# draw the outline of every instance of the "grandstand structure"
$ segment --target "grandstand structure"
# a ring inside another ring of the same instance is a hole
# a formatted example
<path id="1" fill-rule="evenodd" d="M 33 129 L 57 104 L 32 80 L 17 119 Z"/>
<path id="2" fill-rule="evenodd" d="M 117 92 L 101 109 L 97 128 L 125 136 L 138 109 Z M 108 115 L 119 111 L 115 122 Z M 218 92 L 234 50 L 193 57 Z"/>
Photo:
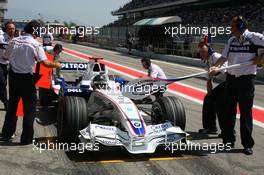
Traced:
<path id="1" fill-rule="evenodd" d="M 151 48 L 153 52 L 172 54 L 189 55 L 193 56 L 190 43 L 195 43 L 200 36 L 193 34 L 179 35 L 175 36 L 165 35 L 164 27 L 183 25 L 201 27 L 205 26 L 209 27 L 214 26 L 218 27 L 221 26 L 228 27 L 233 16 L 242 15 L 249 21 L 251 28 L 255 31 L 262 32 L 264 29 L 263 20 L 264 22 L 264 4 L 263 0 L 246 0 L 242 1 L 236 0 L 133 0 L 118 9 L 112 12 L 112 15 L 117 16 L 119 19 L 101 28 L 100 36 L 92 40 L 108 45 L 126 45 L 128 31 L 133 34 L 134 40 L 134 47 L 144 51 Z M 219 35 L 212 39 L 216 43 L 224 43 L 230 35 Z M 165 22 L 161 19 L 170 17 L 170 21 Z M 188 53 L 181 53 L 188 49 Z"/>
<path id="2" fill-rule="evenodd" d="M 3 23 L 5 13 L 7 10 L 7 6 L 8 0 L 0 0 L 0 23 Z"/>

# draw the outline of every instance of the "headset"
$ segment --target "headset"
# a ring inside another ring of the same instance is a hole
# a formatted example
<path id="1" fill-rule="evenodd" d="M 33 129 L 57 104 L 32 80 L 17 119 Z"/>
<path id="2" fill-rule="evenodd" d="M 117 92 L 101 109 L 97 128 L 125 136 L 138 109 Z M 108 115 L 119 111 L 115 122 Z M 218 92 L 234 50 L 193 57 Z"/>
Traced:
<path id="1" fill-rule="evenodd" d="M 214 49 L 210 46 L 212 41 L 211 38 L 211 34 L 210 34 L 203 36 L 203 37 L 201 41 L 198 45 L 199 48 L 203 48 L 201 47 L 206 46 L 208 49 L 208 53 L 210 56 L 214 53 L 215 53 Z"/>
<path id="2" fill-rule="evenodd" d="M 238 30 L 242 33 L 247 29 L 248 23 L 244 18 L 243 16 L 237 16 L 236 18 L 237 26 Z"/>
<path id="3" fill-rule="evenodd" d="M 215 53 L 214 49 L 212 47 L 208 46 L 207 45 L 208 49 L 208 53 L 209 55 L 213 55 L 213 53 Z"/>

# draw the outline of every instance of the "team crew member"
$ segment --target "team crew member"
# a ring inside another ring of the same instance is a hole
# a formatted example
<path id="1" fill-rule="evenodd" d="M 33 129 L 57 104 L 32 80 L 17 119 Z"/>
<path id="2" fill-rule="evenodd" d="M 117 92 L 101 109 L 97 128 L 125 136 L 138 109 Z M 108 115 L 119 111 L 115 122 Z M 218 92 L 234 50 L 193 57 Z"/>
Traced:
<path id="1" fill-rule="evenodd" d="M 209 73 L 212 75 L 217 73 L 220 66 L 227 60 L 229 65 L 231 65 L 246 62 L 251 60 L 255 61 L 253 65 L 241 67 L 239 68 L 229 69 L 228 72 L 226 84 L 225 101 L 225 111 L 226 113 L 224 121 L 225 122 L 223 134 L 223 143 L 225 144 L 229 143 L 233 147 L 236 140 L 235 138 L 234 129 L 236 121 L 236 106 L 238 102 L 240 110 L 240 129 L 242 145 L 244 146 L 244 153 L 248 155 L 253 154 L 254 141 L 252 137 L 253 123 L 252 115 L 252 111 L 254 96 L 255 87 L 254 86 L 254 81 L 257 71 L 256 64 L 260 64 L 261 56 L 257 56 L 257 51 L 259 46 L 264 46 L 264 37 L 261 33 L 250 32 L 247 28 L 247 22 L 240 16 L 233 18 L 231 24 L 231 31 L 233 35 L 229 40 L 227 45 L 226 45 L 221 57 L 213 67 L 211 67 Z"/>
<path id="2" fill-rule="evenodd" d="M 148 58 L 142 58 L 141 61 L 142 65 L 144 69 L 148 70 L 148 76 L 152 78 L 165 79 L 166 79 L 166 76 L 164 72 L 158 65 L 151 63 L 151 60 Z"/>
<path id="3" fill-rule="evenodd" d="M 41 63 L 46 67 L 55 68 L 59 68 L 62 66 L 58 63 L 53 63 L 48 61 L 44 51 L 40 43 L 35 40 L 38 34 L 33 30 L 40 27 L 40 24 L 36 21 L 31 21 L 24 28 L 26 35 L 18 37 L 12 40 L 9 44 L 4 56 L 8 59 L 10 63 L 9 84 L 9 88 L 10 98 L 7 113 L 6 113 L 4 125 L 2 129 L 2 141 L 9 141 L 14 133 L 16 129 L 17 118 L 16 116 L 17 106 L 20 98 L 22 97 L 24 110 L 23 125 L 23 131 L 21 137 L 21 144 L 31 144 L 32 142 L 34 132 L 33 127 L 34 120 L 36 113 L 36 91 L 34 78 L 33 74 L 34 68 L 36 61 Z"/>
<path id="4" fill-rule="evenodd" d="M 42 36 L 43 42 L 43 46 L 52 46 L 52 42 L 54 39 L 51 33 L 48 32 L 48 29 L 45 34 Z"/>
<path id="5" fill-rule="evenodd" d="M 199 129 L 199 133 L 206 134 L 216 134 L 217 132 L 216 119 L 216 115 L 218 118 L 219 126 L 221 130 L 223 130 L 224 106 L 224 93 L 225 89 L 226 73 L 225 71 L 220 72 L 218 75 L 213 77 L 209 77 L 207 81 L 207 93 L 205 97 L 203 102 L 202 117 L 203 129 Z M 200 48 L 200 55 L 202 56 L 203 60 L 206 64 L 206 68 L 208 69 L 216 63 L 219 58 L 221 58 L 221 54 L 220 54 L 216 52 L 211 48 L 205 44 L 203 44 Z M 213 87 L 213 78 L 216 78 L 222 82 L 214 88 Z M 227 66 L 226 62 L 223 66 Z"/>
<path id="6" fill-rule="evenodd" d="M 8 101 L 7 98 L 7 87 L 6 89 L 7 83 L 7 68 L 8 62 L 7 60 L 3 58 L 5 47 L 4 45 L 8 44 L 8 42 L 14 38 L 16 28 L 14 23 L 12 22 L 8 22 L 5 24 L 4 31 L 5 32 L 0 31 L 0 46 L 1 44 L 0 51 L 0 100 L 3 102 L 5 110 L 7 110 Z"/>
<path id="7" fill-rule="evenodd" d="M 47 46 L 43 47 L 45 52 L 46 52 L 53 55 L 56 62 L 57 61 L 58 61 L 60 53 L 62 52 L 63 48 L 61 44 L 57 44 L 53 47 L 51 46 Z"/>
<path id="8" fill-rule="evenodd" d="M 53 47 L 51 46 L 47 46 L 43 47 L 45 52 L 49 53 L 49 54 L 53 55 L 54 59 L 54 62 L 59 62 L 60 54 L 62 52 L 63 48 L 61 44 L 57 44 Z M 60 71 L 58 68 L 55 72 L 54 70 L 54 74 L 56 72 L 57 75 L 60 75 Z"/>
<path id="9" fill-rule="evenodd" d="M 128 54 L 132 54 L 131 53 L 133 42 L 133 38 L 131 33 L 129 32 L 128 32 L 127 37 L 126 41 L 127 40 Z"/>

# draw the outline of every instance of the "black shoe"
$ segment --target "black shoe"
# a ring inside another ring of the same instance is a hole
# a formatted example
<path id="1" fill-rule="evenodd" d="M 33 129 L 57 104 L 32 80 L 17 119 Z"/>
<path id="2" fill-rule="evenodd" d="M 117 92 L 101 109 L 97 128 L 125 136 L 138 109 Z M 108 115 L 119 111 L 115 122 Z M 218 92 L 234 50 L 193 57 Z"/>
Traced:
<path id="1" fill-rule="evenodd" d="M 19 144 L 24 146 L 33 144 L 32 140 L 31 142 L 19 142 L 21 143 Z"/>
<path id="2" fill-rule="evenodd" d="M 217 130 L 215 129 L 199 129 L 198 133 L 199 132 L 201 134 L 217 134 Z"/>
<path id="3" fill-rule="evenodd" d="M 5 137 L 1 134 L 3 133 L 0 133 L 0 138 L 1 136 L 0 141 L 7 142 L 12 142 L 12 141 L 16 136 L 16 134 L 14 134 L 10 137 Z"/>
<path id="4" fill-rule="evenodd" d="M 13 138 L 12 140 L 12 137 L 2 137 L 1 136 L 0 141 L 5 142 L 12 142 Z"/>
<path id="5" fill-rule="evenodd" d="M 245 148 L 244 150 L 244 154 L 247 155 L 252 155 L 253 153 L 253 149 L 251 148 Z"/>
<path id="6" fill-rule="evenodd" d="M 33 140 L 21 140 L 20 143 L 20 145 L 29 145 L 33 144 Z"/>

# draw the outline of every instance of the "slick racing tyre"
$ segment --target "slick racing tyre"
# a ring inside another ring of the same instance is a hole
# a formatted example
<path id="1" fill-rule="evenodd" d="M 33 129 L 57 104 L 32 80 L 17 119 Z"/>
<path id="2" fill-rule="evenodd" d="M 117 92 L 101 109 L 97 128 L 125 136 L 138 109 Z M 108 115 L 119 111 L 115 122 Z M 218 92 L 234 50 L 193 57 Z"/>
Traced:
<path id="1" fill-rule="evenodd" d="M 87 107 L 87 103 L 85 99 L 81 97 L 69 96 L 65 97 L 63 97 L 59 100 L 57 118 L 58 139 L 62 142 L 78 142 L 79 131 L 83 129 L 88 126 L 89 122 L 88 112 Z"/>
<path id="2" fill-rule="evenodd" d="M 162 97 L 158 99 L 153 103 L 152 108 L 152 114 L 151 114 L 153 121 L 159 123 L 163 122 L 168 121 L 172 122 L 174 125 L 179 127 L 183 130 L 185 130 L 186 121 L 186 117 L 185 110 L 183 105 L 176 97 L 172 96 L 165 96 L 167 97 Z"/>

